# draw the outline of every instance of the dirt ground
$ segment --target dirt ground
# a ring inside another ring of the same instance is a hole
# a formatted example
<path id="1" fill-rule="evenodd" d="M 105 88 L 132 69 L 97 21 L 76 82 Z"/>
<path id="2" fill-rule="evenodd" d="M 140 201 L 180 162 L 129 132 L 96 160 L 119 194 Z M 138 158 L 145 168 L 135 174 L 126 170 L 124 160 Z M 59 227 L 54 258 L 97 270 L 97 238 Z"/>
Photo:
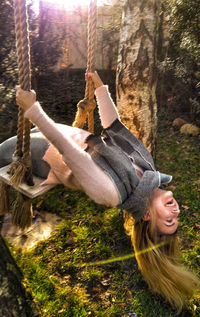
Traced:
<path id="1" fill-rule="evenodd" d="M 31 227 L 30 227 L 22 232 L 19 228 L 12 224 L 11 219 L 11 215 L 9 214 L 5 215 L 3 224 L 1 230 L 1 234 L 9 243 L 15 247 L 23 250 L 32 248 L 41 241 L 48 238 L 56 228 L 56 227 L 63 219 L 54 214 L 43 211 L 37 212 L 35 210 Z"/>

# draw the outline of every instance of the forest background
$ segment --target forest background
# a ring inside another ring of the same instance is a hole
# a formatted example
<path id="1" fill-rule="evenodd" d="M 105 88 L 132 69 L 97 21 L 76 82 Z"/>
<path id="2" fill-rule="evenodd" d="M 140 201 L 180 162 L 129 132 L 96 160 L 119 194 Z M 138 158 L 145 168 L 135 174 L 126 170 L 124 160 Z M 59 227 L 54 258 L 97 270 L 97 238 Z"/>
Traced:
<path id="1" fill-rule="evenodd" d="M 115 209 L 107 209 L 97 206 L 80 193 L 73 193 L 60 186 L 33 202 L 34 208 L 40 212 L 44 210 L 61 216 L 63 220 L 51 237 L 31 250 L 25 251 L 9 246 L 15 260 L 25 276 L 25 283 L 30 289 L 38 308 L 32 308 L 32 315 L 51 316 L 140 316 L 175 316 L 175 311 L 161 298 L 150 292 L 137 269 L 136 261 L 132 258 L 121 261 L 113 261 L 107 264 L 85 267 L 78 264 L 115 258 L 132 252 L 130 241 L 124 232 L 122 217 Z M 182 211 L 180 219 L 180 235 L 183 263 L 199 274 L 199 200 L 200 196 L 199 153 L 199 136 L 182 135 L 177 127 L 172 128 L 172 123 L 175 118 L 180 117 L 190 123 L 200 126 L 200 57 L 199 53 L 200 37 L 200 2 L 192 0 L 162 0 L 161 5 L 162 9 L 160 13 L 162 27 L 158 30 L 161 44 L 158 48 L 158 83 L 156 92 L 158 109 L 158 128 L 156 154 L 157 165 L 173 176 L 176 181 L 171 185 L 181 203 Z M 85 85 L 84 77 L 86 60 L 87 13 L 78 6 L 74 12 L 63 14 L 63 10 L 46 8 L 44 3 L 40 1 L 41 11 L 39 15 L 34 11 L 30 0 L 29 8 L 29 17 L 31 44 L 32 86 L 44 108 L 55 121 L 68 124 L 73 123 L 77 102 L 83 98 Z M 17 108 L 15 104 L 15 86 L 18 80 L 16 58 L 13 7 L 13 1 L 7 0 L 0 3 L 0 142 L 15 134 L 17 122 Z M 97 26 L 98 38 L 97 59 L 97 68 L 104 82 L 109 85 L 114 101 L 116 94 L 115 77 L 117 64 L 122 12 L 129 1 L 109 1 L 100 10 L 102 23 Z M 190 302 L 181 316 L 200 316 L 199 299 L 197 298 Z M 97 112 L 95 112 L 96 132 L 101 130 Z M 78 24 L 82 26 L 82 34 L 74 27 Z M 6 254 L 6 246 L 1 239 L 1 245 Z M 24 280 L 20 274 L 19 281 Z M 26 316 L 21 313 L 16 316 Z"/>

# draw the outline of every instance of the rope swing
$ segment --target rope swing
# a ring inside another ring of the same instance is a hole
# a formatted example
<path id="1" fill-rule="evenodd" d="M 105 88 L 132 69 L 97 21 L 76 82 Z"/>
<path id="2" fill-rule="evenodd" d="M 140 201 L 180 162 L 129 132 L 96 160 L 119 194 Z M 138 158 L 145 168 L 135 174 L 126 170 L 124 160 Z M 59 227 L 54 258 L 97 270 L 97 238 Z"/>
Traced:
<path id="1" fill-rule="evenodd" d="M 83 128 L 88 118 L 88 131 L 92 133 L 94 132 L 94 122 L 93 113 L 96 106 L 96 102 L 94 98 L 94 86 L 91 78 L 86 82 L 85 94 L 84 99 L 80 101 L 77 105 L 77 111 L 73 125 L 74 127 Z M 88 12 L 88 46 L 87 67 L 86 72 L 95 72 L 95 59 L 96 39 L 96 35 L 97 13 L 97 7 L 96 0 L 91 0 L 89 5 Z"/>
<path id="2" fill-rule="evenodd" d="M 26 0 L 15 0 L 14 3 L 15 30 L 16 36 L 16 43 L 17 55 L 18 67 L 19 83 L 22 89 L 30 91 L 31 89 L 31 75 L 30 52 L 30 48 L 29 35 L 27 13 Z M 16 149 L 13 158 L 13 163 L 11 166 L 10 173 L 13 175 L 11 179 L 11 184 L 17 185 L 25 180 L 27 184 L 31 186 L 34 184 L 33 181 L 31 163 L 30 140 L 30 134 L 31 124 L 29 120 L 24 118 L 24 110 L 19 107 L 18 112 L 18 117 L 17 140 Z"/>
<path id="3" fill-rule="evenodd" d="M 12 210 L 12 223 L 23 230 L 31 225 L 32 217 L 32 207 L 30 198 L 36 197 L 51 189 L 54 185 L 45 185 L 40 186 L 44 180 L 32 175 L 30 141 L 30 136 L 31 124 L 29 120 L 24 117 L 24 110 L 19 107 L 18 112 L 17 143 L 15 151 L 13 155 L 13 163 L 0 169 L 0 197 L 0 216 L 10 211 L 9 192 L 10 185 L 18 191 Z M 14 0 L 14 13 L 15 23 L 16 45 L 18 68 L 19 84 L 23 90 L 31 91 L 31 74 L 30 51 L 29 30 L 26 0 Z M 94 95 L 94 88 L 92 80 L 90 78 L 86 83 L 85 94 L 84 99 L 78 103 L 77 108 L 78 108 L 73 126 L 82 128 L 88 118 L 88 129 L 92 134 L 94 131 L 94 125 L 93 112 L 96 106 Z M 86 72 L 94 72 L 95 68 L 96 25 L 97 17 L 97 9 L 96 0 L 91 0 L 88 9 L 88 51 L 87 68 Z"/>
<path id="4" fill-rule="evenodd" d="M 0 182 L 0 215 L 10 212 L 9 195 L 9 184 L 18 191 L 17 198 L 14 203 L 12 210 L 12 216 L 13 224 L 17 225 L 22 229 L 23 229 L 31 224 L 32 214 L 32 210 L 30 198 L 34 198 L 46 192 L 55 185 L 40 185 L 43 183 L 44 179 L 32 175 L 30 143 L 30 134 L 31 124 L 29 120 L 24 118 L 24 110 L 19 107 L 18 114 L 17 141 L 12 164 L 11 164 L 0 169 L 0 178 L 3 182 Z M 16 44 L 19 83 L 23 90 L 31 90 L 31 75 L 30 52 L 29 30 L 28 23 L 28 17 L 27 13 L 26 0 L 14 0 L 14 18 L 15 22 Z"/>
<path id="5" fill-rule="evenodd" d="M 23 180 L 27 185 L 32 186 L 34 185 L 32 173 L 31 163 L 30 140 L 30 134 L 31 124 L 29 120 L 24 118 L 24 110 L 19 107 L 18 112 L 18 118 L 17 137 L 16 148 L 13 157 L 13 162 L 10 167 L 8 172 L 11 176 L 10 180 L 10 184 L 17 187 Z M 27 13 L 26 0 L 14 0 L 14 7 L 15 30 L 16 38 L 16 45 L 18 68 L 19 83 L 22 89 L 31 91 L 31 76 L 30 53 L 29 31 Z M 12 222 L 23 230 L 31 225 L 32 217 L 32 208 L 30 199 L 26 196 L 18 192 L 17 197 L 14 203 L 12 213 Z M 9 211 L 9 199 L 8 186 L 5 184 L 1 184 L 1 193 L 0 191 L 1 205 L 0 212 L 4 213 Z"/>

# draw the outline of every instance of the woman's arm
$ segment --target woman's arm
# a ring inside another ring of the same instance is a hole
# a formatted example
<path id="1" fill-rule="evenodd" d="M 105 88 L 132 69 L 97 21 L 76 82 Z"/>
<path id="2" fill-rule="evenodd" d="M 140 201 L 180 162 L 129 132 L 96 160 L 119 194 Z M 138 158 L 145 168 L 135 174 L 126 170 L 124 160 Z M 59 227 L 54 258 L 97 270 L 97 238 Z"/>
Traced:
<path id="1" fill-rule="evenodd" d="M 96 94 L 99 111 L 101 121 L 103 128 L 107 128 L 117 119 L 121 120 L 117 109 L 113 101 L 107 86 L 104 85 L 101 79 L 97 73 L 98 72 L 93 72 L 95 73 L 86 73 L 86 80 L 88 80 L 88 78 L 91 78 L 93 82 L 94 86 L 96 90 Z"/>

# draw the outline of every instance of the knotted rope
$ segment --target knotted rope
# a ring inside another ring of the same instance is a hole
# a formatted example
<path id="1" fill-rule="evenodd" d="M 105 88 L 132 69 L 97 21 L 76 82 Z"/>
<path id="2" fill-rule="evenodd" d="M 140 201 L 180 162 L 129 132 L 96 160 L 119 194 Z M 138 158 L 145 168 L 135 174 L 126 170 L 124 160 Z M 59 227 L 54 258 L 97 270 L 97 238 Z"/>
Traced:
<path id="1" fill-rule="evenodd" d="M 80 101 L 77 105 L 77 111 L 73 125 L 75 127 L 83 128 L 84 125 L 88 117 L 88 129 L 92 134 L 94 131 L 94 122 L 93 113 L 96 106 L 96 103 L 94 97 L 94 88 L 92 80 L 89 77 L 89 79 L 86 83 L 85 94 L 84 99 Z M 94 72 L 95 68 L 95 57 L 96 39 L 96 35 L 97 13 L 97 9 L 96 0 L 91 0 L 88 9 L 88 46 L 87 67 L 86 72 Z"/>
<path id="2" fill-rule="evenodd" d="M 31 90 L 31 78 L 30 55 L 30 50 L 27 15 L 26 0 L 14 0 L 15 31 L 16 33 L 16 44 L 18 63 L 19 83 L 22 89 L 27 90 Z M 30 135 L 31 123 L 26 119 L 24 119 L 24 111 L 19 107 L 18 116 L 17 141 L 12 165 L 9 172 L 13 175 L 11 178 L 11 184 L 18 185 L 22 180 L 26 181 L 28 185 L 33 185 L 32 171 L 31 166 L 30 141 Z M 27 227 L 31 225 L 32 217 L 32 208 L 30 199 L 19 193 L 18 193 L 13 206 L 12 215 L 12 222 L 23 230 Z M 3 214 L 9 211 L 9 199 L 8 186 L 4 183 L 0 183 L 0 214 Z"/>
<path id="3" fill-rule="evenodd" d="M 14 3 L 15 30 L 16 34 L 16 44 L 18 65 L 19 83 L 22 89 L 27 90 L 31 90 L 31 75 L 30 52 L 29 33 L 28 26 L 27 11 L 26 4 L 26 0 L 15 0 Z M 33 185 L 32 172 L 31 165 L 30 142 L 30 134 L 31 124 L 28 119 L 24 119 L 24 113 L 23 109 L 19 108 L 18 113 L 18 118 L 17 139 L 16 148 L 15 152 L 13 156 L 13 163 L 9 172 L 13 175 L 11 179 L 11 183 L 17 185 L 25 178 L 25 180 L 29 185 Z"/>

